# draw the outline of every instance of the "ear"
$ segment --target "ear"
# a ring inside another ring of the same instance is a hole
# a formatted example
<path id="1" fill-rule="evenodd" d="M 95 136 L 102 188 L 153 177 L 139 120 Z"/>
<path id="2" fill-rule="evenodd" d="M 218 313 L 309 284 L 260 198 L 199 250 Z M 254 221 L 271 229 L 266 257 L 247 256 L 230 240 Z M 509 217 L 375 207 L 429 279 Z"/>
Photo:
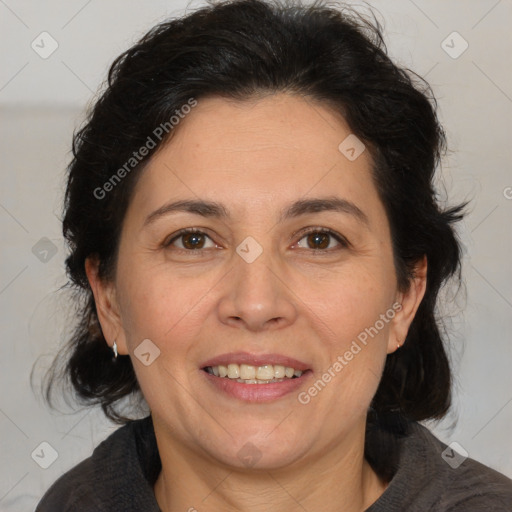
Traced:
<path id="1" fill-rule="evenodd" d="M 86 258 L 85 264 L 85 271 L 94 296 L 98 317 L 105 339 L 111 348 L 116 340 L 119 355 L 128 354 L 125 334 L 122 323 L 118 303 L 116 297 L 115 284 L 101 279 L 98 274 L 99 266 L 99 259 L 95 256 Z"/>
<path id="2" fill-rule="evenodd" d="M 414 268 L 414 276 L 411 280 L 407 291 L 398 293 L 396 303 L 401 304 L 401 308 L 397 308 L 396 314 L 391 323 L 391 327 L 388 342 L 388 354 L 396 351 L 399 345 L 403 345 L 407 335 L 408 331 L 426 291 L 427 277 L 427 259 L 425 255 L 423 258 L 417 262 Z"/>

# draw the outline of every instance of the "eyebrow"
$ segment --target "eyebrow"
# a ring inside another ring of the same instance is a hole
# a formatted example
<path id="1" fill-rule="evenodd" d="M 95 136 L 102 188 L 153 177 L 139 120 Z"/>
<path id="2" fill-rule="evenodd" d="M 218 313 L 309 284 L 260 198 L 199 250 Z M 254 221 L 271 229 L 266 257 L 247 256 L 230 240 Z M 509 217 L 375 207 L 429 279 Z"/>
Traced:
<path id="1" fill-rule="evenodd" d="M 278 222 L 308 214 L 329 211 L 347 214 L 352 216 L 359 222 L 369 227 L 369 220 L 365 213 L 357 206 L 353 202 L 334 196 L 323 198 L 301 199 L 294 202 L 280 212 Z M 180 200 L 167 203 L 151 213 L 146 218 L 144 222 L 144 227 L 154 222 L 158 219 L 173 213 L 184 212 L 195 214 L 207 218 L 230 219 L 230 214 L 227 208 L 222 204 L 214 201 L 198 200 Z"/>

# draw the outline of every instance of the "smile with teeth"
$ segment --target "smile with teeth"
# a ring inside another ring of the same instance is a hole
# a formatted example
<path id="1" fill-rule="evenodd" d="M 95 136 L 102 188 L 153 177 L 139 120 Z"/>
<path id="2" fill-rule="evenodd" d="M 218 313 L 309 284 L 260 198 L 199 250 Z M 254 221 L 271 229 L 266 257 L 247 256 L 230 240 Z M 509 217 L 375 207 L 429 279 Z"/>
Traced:
<path id="1" fill-rule="evenodd" d="M 250 384 L 264 384 L 280 382 L 288 379 L 297 378 L 301 376 L 303 372 L 290 367 L 286 367 L 281 365 L 263 365 L 258 367 L 245 364 L 229 364 L 226 366 L 222 365 L 214 366 L 209 366 L 203 369 L 208 373 L 217 377 L 231 379 L 241 383 Z"/>

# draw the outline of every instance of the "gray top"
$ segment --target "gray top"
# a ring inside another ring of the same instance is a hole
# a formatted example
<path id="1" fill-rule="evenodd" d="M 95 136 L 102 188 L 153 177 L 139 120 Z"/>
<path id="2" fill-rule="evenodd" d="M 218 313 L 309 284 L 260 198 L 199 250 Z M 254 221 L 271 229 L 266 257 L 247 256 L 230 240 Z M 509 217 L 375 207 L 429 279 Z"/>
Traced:
<path id="1" fill-rule="evenodd" d="M 439 440 L 426 428 L 418 423 L 401 419 L 390 426 L 368 426 L 365 456 L 377 473 L 390 481 L 389 486 L 376 502 L 369 507 L 365 512 L 423 512 L 427 511 L 444 512 L 512 512 L 512 480 L 470 458 L 464 459 Z M 92 455 L 61 476 L 49 489 L 38 504 L 36 512 L 161 512 L 153 492 L 153 486 L 161 470 L 161 465 L 151 416 L 126 424 L 114 432 L 95 449 Z"/>

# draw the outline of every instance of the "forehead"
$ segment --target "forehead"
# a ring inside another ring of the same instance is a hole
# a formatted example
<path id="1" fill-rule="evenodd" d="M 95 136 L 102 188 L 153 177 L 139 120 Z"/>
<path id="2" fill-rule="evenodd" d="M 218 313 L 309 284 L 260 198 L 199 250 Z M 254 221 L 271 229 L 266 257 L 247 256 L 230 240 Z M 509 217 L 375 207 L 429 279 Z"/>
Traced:
<path id="1" fill-rule="evenodd" d="M 270 211 L 301 197 L 338 194 L 368 204 L 367 208 L 379 207 L 379 201 L 370 172 L 372 161 L 366 149 L 355 159 L 349 159 L 343 151 L 343 141 L 354 137 L 344 119 L 328 106 L 312 100 L 286 94 L 277 94 L 260 99 L 240 102 L 216 97 L 201 100 L 180 122 L 172 138 L 150 160 L 139 181 L 133 201 L 137 207 L 145 210 L 159 206 L 170 199 L 193 198 L 209 199 L 232 205 L 234 211 L 246 212 L 250 206 L 258 205 Z"/>

